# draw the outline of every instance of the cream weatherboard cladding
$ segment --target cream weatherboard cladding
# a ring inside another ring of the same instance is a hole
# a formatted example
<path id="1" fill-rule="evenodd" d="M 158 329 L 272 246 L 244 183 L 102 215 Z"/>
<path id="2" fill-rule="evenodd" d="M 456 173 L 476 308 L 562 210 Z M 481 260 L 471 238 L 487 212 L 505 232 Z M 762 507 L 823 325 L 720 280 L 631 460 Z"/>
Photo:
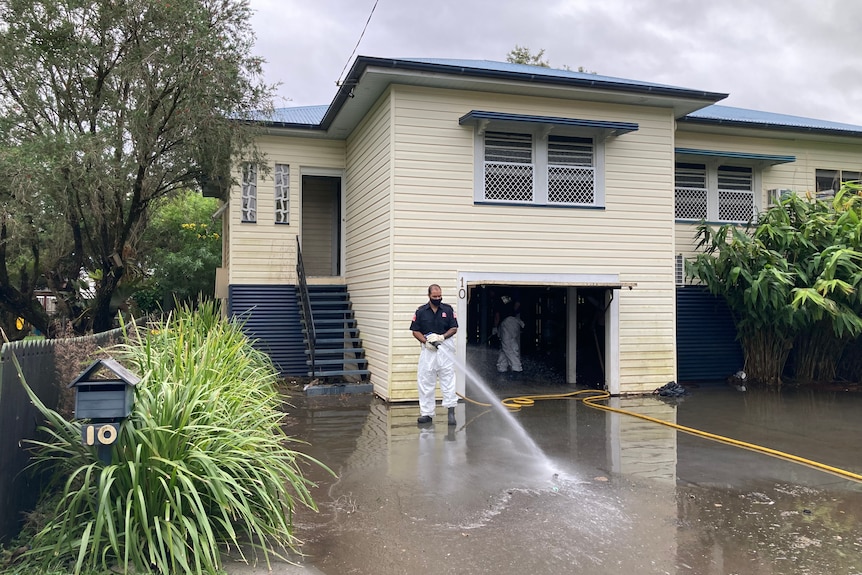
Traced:
<path id="1" fill-rule="evenodd" d="M 275 223 L 275 164 L 289 165 L 290 206 L 301 205 L 301 168 L 343 169 L 345 144 L 341 141 L 321 140 L 271 136 L 263 136 L 257 143 L 266 156 L 269 164 L 269 171 L 257 170 L 257 222 L 241 222 L 239 210 L 230 210 L 226 223 L 227 251 L 230 255 L 230 262 L 228 282 L 232 284 L 292 284 L 296 282 L 296 236 L 299 232 L 300 217 L 299 210 L 291 209 L 289 225 Z M 241 204 L 240 188 L 236 186 L 232 188 L 231 203 L 236 206 Z"/>
<path id="2" fill-rule="evenodd" d="M 668 225 L 673 217 L 673 118 L 670 110 L 663 109 L 418 88 L 398 86 L 391 91 L 394 111 L 394 226 L 392 234 L 394 285 L 392 398 L 415 397 L 416 344 L 407 328 L 414 309 L 424 301 L 428 283 L 441 283 L 445 298 L 453 304 L 458 292 L 458 273 L 581 274 L 616 274 L 620 281 L 638 283 L 636 289 L 616 291 L 620 308 L 620 389 L 626 393 L 650 391 L 674 378 L 675 367 L 674 344 L 673 237 Z M 458 118 L 473 109 L 493 109 L 500 112 L 631 122 L 638 123 L 640 130 L 606 141 L 606 194 L 604 209 L 554 208 L 474 204 L 473 127 L 458 125 Z"/>
<path id="3" fill-rule="evenodd" d="M 377 394 L 385 398 L 406 399 L 411 397 L 392 398 L 390 382 L 393 358 L 392 346 L 393 332 L 392 302 L 393 298 L 391 230 L 393 217 L 391 202 L 392 162 L 392 123 L 391 96 L 385 93 L 373 107 L 348 140 L 346 149 L 348 163 L 345 180 L 345 210 L 347 214 L 345 225 L 345 275 L 371 372 L 371 381 Z M 398 328 L 396 317 L 394 331 Z"/>

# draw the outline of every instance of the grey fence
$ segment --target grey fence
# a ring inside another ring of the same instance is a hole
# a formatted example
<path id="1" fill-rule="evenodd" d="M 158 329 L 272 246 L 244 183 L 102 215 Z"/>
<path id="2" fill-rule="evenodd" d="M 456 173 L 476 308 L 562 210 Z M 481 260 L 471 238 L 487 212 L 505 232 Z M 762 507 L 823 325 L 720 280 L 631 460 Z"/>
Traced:
<path id="1" fill-rule="evenodd" d="M 97 347 L 109 345 L 121 338 L 121 329 L 69 340 L 30 340 L 3 344 L 0 350 L 0 542 L 6 542 L 17 535 L 23 522 L 24 514 L 34 508 L 43 486 L 42 478 L 26 469 L 30 458 L 24 441 L 37 438 L 37 428 L 44 421 L 40 413 L 30 401 L 12 360 L 13 353 L 21 366 L 26 382 L 44 404 L 51 409 L 56 409 L 61 396 L 61 389 L 70 382 L 58 381 L 58 362 L 73 361 L 66 357 L 59 357 L 56 352 L 59 345 L 78 342 Z M 65 367 L 82 371 L 86 365 Z"/>

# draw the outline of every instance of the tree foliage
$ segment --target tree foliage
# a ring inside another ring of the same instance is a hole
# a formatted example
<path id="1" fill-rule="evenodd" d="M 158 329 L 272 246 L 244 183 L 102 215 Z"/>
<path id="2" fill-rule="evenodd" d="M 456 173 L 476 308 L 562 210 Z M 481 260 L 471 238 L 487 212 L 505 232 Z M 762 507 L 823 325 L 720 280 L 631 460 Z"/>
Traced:
<path id="1" fill-rule="evenodd" d="M 136 254 L 152 203 L 181 189 L 205 189 L 211 194 L 224 194 L 230 183 L 230 163 L 240 157 L 256 159 L 250 127 L 231 120 L 269 108 L 272 89 L 260 82 L 261 60 L 250 55 L 254 37 L 249 24 L 250 8 L 245 0 L 98 1 L 64 0 L 0 0 L 0 239 L 11 239 L 0 252 L 0 309 L 20 314 L 41 330 L 47 329 L 47 319 L 32 295 L 34 287 L 47 287 L 57 296 L 59 312 L 71 319 L 79 331 L 108 329 L 113 323 L 123 282 L 141 277 Z M 94 297 L 89 302 L 79 289 L 82 276 L 95 282 Z"/>
<path id="2" fill-rule="evenodd" d="M 856 287 L 862 279 L 862 201 L 859 187 L 851 185 L 841 190 L 832 201 L 814 201 L 794 195 L 762 213 L 750 227 L 742 228 L 728 223 L 715 229 L 705 222 L 697 227 L 698 248 L 705 248 L 687 267 L 687 274 L 698 279 L 714 294 L 723 297 L 732 313 L 745 358 L 745 371 L 755 380 L 779 386 L 790 351 L 795 348 L 796 378 L 802 381 L 833 376 L 836 362 L 845 343 L 862 333 L 862 295 Z"/>
<path id="3" fill-rule="evenodd" d="M 519 64 L 524 64 L 543 67 L 550 67 L 549 62 L 543 58 L 545 51 L 544 49 L 540 49 L 537 53 L 533 54 L 529 48 L 524 46 L 516 45 L 508 54 L 506 58 L 507 62 Z"/>
<path id="4" fill-rule="evenodd" d="M 549 68 L 550 64 L 548 60 L 543 58 L 546 50 L 540 49 L 535 55 L 528 47 L 517 45 L 507 54 L 506 61 L 510 63 L 530 65 Z M 589 70 L 582 66 L 578 66 L 576 71 L 581 73 L 596 74 L 596 72 Z M 561 69 L 572 71 L 568 65 L 564 65 Z"/>
<path id="5" fill-rule="evenodd" d="M 202 197 L 199 193 L 187 190 L 175 196 L 159 201 L 143 235 L 138 258 L 148 277 L 132 296 L 141 311 L 147 313 L 159 310 L 172 310 L 176 302 L 184 302 L 193 305 L 202 298 L 213 299 L 216 269 L 221 263 L 220 219 L 213 220 L 211 216 L 219 207 L 216 199 Z"/>

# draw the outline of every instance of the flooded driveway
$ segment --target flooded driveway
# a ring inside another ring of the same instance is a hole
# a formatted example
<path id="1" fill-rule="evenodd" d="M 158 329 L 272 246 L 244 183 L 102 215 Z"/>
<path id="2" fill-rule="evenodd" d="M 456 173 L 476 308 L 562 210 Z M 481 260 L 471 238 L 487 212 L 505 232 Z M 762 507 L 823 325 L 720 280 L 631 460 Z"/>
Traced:
<path id="1" fill-rule="evenodd" d="M 304 540 L 303 572 L 333 574 L 441 573 L 513 575 L 578 574 L 862 574 L 862 484 L 809 467 L 700 438 L 633 417 L 600 411 L 573 400 L 542 401 L 513 415 L 534 446 L 499 412 L 465 402 L 457 408 L 458 426 L 448 428 L 442 407 L 430 428 L 416 426 L 417 405 L 388 405 L 370 396 L 296 397 L 289 411 L 289 434 L 309 442 L 302 450 L 330 465 L 339 475 L 335 480 L 313 469 L 308 473 L 320 484 L 314 494 L 320 513 L 301 511 L 296 519 L 297 535 Z M 796 393 L 742 392 L 723 386 L 697 388 L 679 401 L 654 397 L 612 398 L 611 405 L 797 455 L 862 474 L 862 397 L 849 393 Z M 493 386 L 500 397 L 528 393 L 557 393 L 571 388 L 534 382 L 501 380 Z"/>

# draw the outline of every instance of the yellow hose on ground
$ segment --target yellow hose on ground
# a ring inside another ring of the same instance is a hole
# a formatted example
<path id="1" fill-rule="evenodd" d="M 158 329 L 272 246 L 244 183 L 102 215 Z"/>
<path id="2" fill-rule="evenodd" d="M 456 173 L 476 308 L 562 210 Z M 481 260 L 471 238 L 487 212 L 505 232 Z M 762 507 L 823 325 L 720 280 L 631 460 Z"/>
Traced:
<path id="1" fill-rule="evenodd" d="M 558 399 L 576 399 L 593 408 L 635 417 L 672 428 L 682 432 L 772 456 L 804 465 L 851 480 L 862 482 L 862 475 L 773 449 L 684 426 L 630 411 L 596 403 L 610 398 L 610 394 L 606 391 L 600 390 L 580 390 L 566 393 L 516 396 L 503 399 L 501 403 L 511 411 L 517 411 L 524 407 L 534 406 L 535 401 Z M 476 401 L 462 395 L 458 394 L 464 400 L 487 408 L 493 405 Z"/>

